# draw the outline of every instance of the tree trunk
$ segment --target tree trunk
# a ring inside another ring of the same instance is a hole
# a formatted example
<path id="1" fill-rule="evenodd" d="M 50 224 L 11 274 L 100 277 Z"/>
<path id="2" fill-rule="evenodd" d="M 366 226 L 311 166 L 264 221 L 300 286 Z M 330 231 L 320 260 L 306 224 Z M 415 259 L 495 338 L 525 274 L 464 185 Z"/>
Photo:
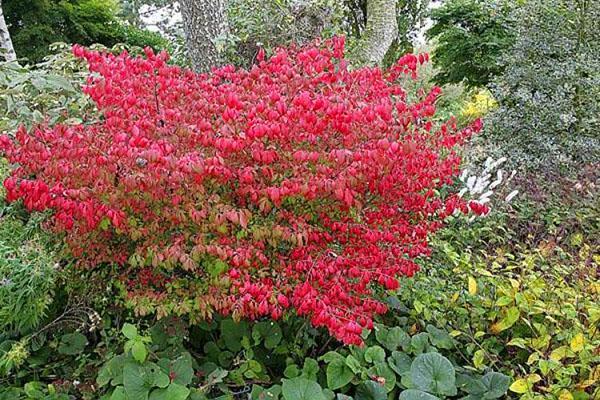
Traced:
<path id="1" fill-rule="evenodd" d="M 2 7 L 2 0 L 0 0 L 0 48 L 4 50 L 2 54 L 7 61 L 16 61 L 16 55 L 5 20 Z"/>
<path id="2" fill-rule="evenodd" d="M 353 62 L 360 65 L 375 65 L 381 63 L 385 55 L 392 43 L 398 36 L 398 29 L 396 15 L 397 0 L 368 0 L 367 5 L 367 21 L 365 30 L 351 55 Z"/>
<path id="3" fill-rule="evenodd" d="M 219 52 L 215 44 L 215 39 L 226 33 L 228 29 L 225 10 L 226 0 L 180 0 L 184 31 L 186 40 L 186 44 L 190 58 L 195 70 L 202 72 L 208 72 L 212 67 L 220 65 L 221 59 Z"/>

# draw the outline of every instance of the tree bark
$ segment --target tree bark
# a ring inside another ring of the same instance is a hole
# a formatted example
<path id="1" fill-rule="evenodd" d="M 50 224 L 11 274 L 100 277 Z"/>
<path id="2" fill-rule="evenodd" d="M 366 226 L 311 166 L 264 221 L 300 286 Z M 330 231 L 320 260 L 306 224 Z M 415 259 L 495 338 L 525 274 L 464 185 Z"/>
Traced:
<path id="1" fill-rule="evenodd" d="M 397 0 L 368 0 L 367 5 L 367 20 L 365 30 L 351 55 L 353 62 L 360 65 L 376 65 L 382 62 L 386 53 L 391 45 L 398 35 L 398 29 L 396 15 Z"/>
<path id="2" fill-rule="evenodd" d="M 4 50 L 3 55 L 6 61 L 16 61 L 16 55 L 8 29 L 5 20 L 2 7 L 2 0 L 0 0 L 0 48 Z"/>
<path id="3" fill-rule="evenodd" d="M 227 33 L 228 29 L 225 6 L 226 6 L 226 0 L 180 0 L 184 31 L 188 53 L 193 65 L 194 69 L 201 72 L 208 72 L 213 67 L 220 65 L 221 59 L 219 52 L 215 44 L 215 40 L 220 36 Z"/>

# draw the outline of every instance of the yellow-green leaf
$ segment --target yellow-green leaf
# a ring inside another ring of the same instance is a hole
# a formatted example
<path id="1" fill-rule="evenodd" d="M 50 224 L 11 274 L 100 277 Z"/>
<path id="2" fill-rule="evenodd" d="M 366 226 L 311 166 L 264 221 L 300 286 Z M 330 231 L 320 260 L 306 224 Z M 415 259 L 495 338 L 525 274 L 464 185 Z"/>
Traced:
<path id="1" fill-rule="evenodd" d="M 514 346 L 525 349 L 527 341 L 525 339 L 521 338 L 514 338 L 508 342 L 507 345 L 510 346 Z"/>
<path id="2" fill-rule="evenodd" d="M 538 353 L 532 353 L 528 358 L 527 363 L 528 365 L 532 365 L 534 363 L 540 359 L 538 358 L 540 358 Z"/>
<path id="3" fill-rule="evenodd" d="M 527 380 L 525 379 L 518 379 L 513 382 L 509 388 L 512 392 L 513 392 L 521 394 L 526 393 L 529 389 L 529 384 Z"/>
<path id="4" fill-rule="evenodd" d="M 485 364 L 485 352 L 482 350 L 478 350 L 474 353 L 473 360 L 474 366 L 479 369 L 482 368 Z"/>
<path id="5" fill-rule="evenodd" d="M 575 354 L 566 346 L 561 346 L 552 351 L 552 352 L 549 357 L 551 360 L 558 361 L 562 360 L 564 358 L 571 357 Z"/>
<path id="6" fill-rule="evenodd" d="M 473 277 L 469 276 L 468 279 L 468 290 L 471 295 L 476 295 L 477 293 L 477 283 L 475 279 Z"/>
<path id="7" fill-rule="evenodd" d="M 574 398 L 573 396 L 568 390 L 564 389 L 560 392 L 559 399 L 560 400 L 574 400 Z"/>
<path id="8" fill-rule="evenodd" d="M 494 334 L 497 334 L 509 328 L 513 325 L 518 321 L 520 314 L 520 310 L 516 307 L 511 307 L 506 310 L 506 314 L 503 319 L 492 325 L 489 331 Z"/>
<path id="9" fill-rule="evenodd" d="M 585 339 L 583 333 L 579 333 L 571 340 L 570 345 L 571 350 L 575 352 L 579 352 L 584 349 Z"/>
<path id="10" fill-rule="evenodd" d="M 496 305 L 501 307 L 506 306 L 512 303 L 513 299 L 511 297 L 507 296 L 502 296 L 496 301 Z"/>

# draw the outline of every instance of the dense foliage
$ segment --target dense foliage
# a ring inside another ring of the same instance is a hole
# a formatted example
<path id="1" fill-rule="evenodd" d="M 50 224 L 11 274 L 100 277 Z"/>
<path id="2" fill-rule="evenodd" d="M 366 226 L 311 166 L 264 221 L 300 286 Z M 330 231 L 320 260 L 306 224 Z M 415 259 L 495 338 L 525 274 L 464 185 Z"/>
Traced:
<path id="1" fill-rule="evenodd" d="M 512 0 L 451 0 L 443 3 L 441 7 L 434 9 L 431 14 L 433 25 L 427 32 L 427 36 L 437 42 L 433 53 L 434 64 L 440 70 L 435 79 L 439 84 L 456 83 L 464 82 L 468 87 L 486 86 L 492 79 L 503 71 L 505 66 L 501 59 L 503 52 L 511 47 L 515 39 L 514 24 L 511 13 L 519 2 Z"/>
<path id="2" fill-rule="evenodd" d="M 259 49 L 264 48 L 269 53 L 280 46 L 288 46 L 293 43 L 303 45 L 318 37 L 329 37 L 342 34 L 346 36 L 350 51 L 365 32 L 367 21 L 367 0 L 350 0 L 342 2 L 331 0 L 311 0 L 305 1 L 283 0 L 269 0 L 258 3 L 251 0 L 233 0 L 228 3 L 228 18 L 230 34 L 220 40 L 218 46 L 222 46 L 228 61 L 234 64 L 247 66 L 253 63 Z M 398 27 L 398 34 L 386 55 L 384 62 L 386 66 L 392 65 L 399 58 L 407 52 L 413 52 L 413 43 L 428 14 L 429 0 L 409 1 L 401 0 L 396 3 L 395 13 Z"/>
<path id="3" fill-rule="evenodd" d="M 65 0 L 61 1 L 33 0 L 24 1 L 18 0 L 3 0 L 2 5 L 16 53 L 19 58 L 24 58 L 33 63 L 40 62 L 49 52 L 49 46 L 55 42 L 78 43 L 84 45 L 99 43 L 110 47 L 118 43 L 125 43 L 136 46 L 149 46 L 159 49 L 164 49 L 169 45 L 160 35 L 122 23 L 114 16 L 119 5 L 113 0 Z"/>
<path id="4" fill-rule="evenodd" d="M 311 49 L 276 50 L 279 45 L 346 31 L 350 50 L 364 27 L 366 1 L 298 0 L 230 1 L 231 35 L 216 42 L 242 70 L 225 67 L 205 77 L 172 66 L 182 63 L 184 51 L 172 40 L 174 60 L 130 46 L 105 47 L 93 44 L 91 51 L 59 43 L 49 50 L 54 54 L 35 64 L 0 63 L 0 129 L 9 157 L 0 160 L 0 224 L 0 400 L 439 400 L 443 399 L 600 400 L 600 234 L 598 129 L 598 8 L 594 0 L 445 1 L 440 13 L 450 12 L 448 23 L 425 48 L 455 50 L 478 43 L 480 52 L 458 52 L 436 67 L 413 55 L 398 58 L 404 45 L 391 48 L 384 63 L 397 66 L 384 70 L 344 66 L 339 39 Z M 434 73 L 465 64 L 458 72 L 490 74 L 492 91 L 466 80 L 435 89 Z M 400 39 L 420 25 L 427 2 L 397 1 Z M 141 15 L 172 0 L 123 0 L 119 16 L 142 28 Z M 74 4 L 116 4 L 109 1 L 3 1 L 18 6 L 70 7 Z M 468 139 L 464 127 L 483 117 L 486 134 Z M 465 138 L 447 148 L 436 140 L 464 132 Z M 152 23 L 169 29 L 168 38 L 178 27 L 165 15 Z M 499 39 L 504 28 L 514 32 L 515 47 Z M 451 211 L 455 208 L 483 213 L 483 218 Z M 468 22 L 481 36 L 461 30 L 463 20 Z M 36 30 L 31 18 L 23 28 Z"/>
<path id="5" fill-rule="evenodd" d="M 529 1 L 516 12 L 518 39 L 503 61 L 506 66 L 505 73 L 494 82 L 493 93 L 500 106 L 488 121 L 490 139 L 498 146 L 501 154 L 510 154 L 513 162 L 537 170 L 544 168 L 557 172 L 558 168 L 579 170 L 578 165 L 597 162 L 600 158 L 599 120 L 600 104 L 600 3 L 593 1 L 539 1 Z"/>
<path id="6" fill-rule="evenodd" d="M 413 275 L 418 266 L 410 259 L 427 252 L 427 238 L 455 208 L 468 208 L 458 197 L 440 198 L 438 191 L 457 174 L 460 160 L 453 149 L 473 133 L 471 127 L 459 132 L 452 121 L 436 127 L 431 122 L 439 89 L 420 94 L 418 102 L 410 103 L 396 80 L 414 72 L 427 57 L 406 55 L 389 71 L 370 69 L 345 70 L 342 39 L 335 39 L 322 47 L 280 52 L 247 71 L 226 67 L 207 77 L 165 64 L 166 55 L 147 52 L 147 59 L 90 52 L 76 46 L 75 53 L 89 61 L 91 70 L 101 75 L 90 79 L 86 90 L 103 114 L 101 122 L 18 130 L 15 140 L 2 136 L 2 147 L 11 162 L 19 165 L 5 182 L 8 200 L 22 199 L 29 210 L 54 210 L 53 229 L 65 233 L 73 255 L 91 266 L 106 263 L 122 264 L 124 284 L 139 312 L 189 314 L 195 320 L 209 318 L 214 311 L 236 318 L 270 316 L 277 320 L 289 306 L 346 343 L 360 343 L 362 328 L 371 328 L 373 314 L 385 312 L 385 306 L 373 298 L 373 284 L 396 290 L 398 275 Z M 477 213 L 485 212 L 484 207 L 469 205 Z"/>

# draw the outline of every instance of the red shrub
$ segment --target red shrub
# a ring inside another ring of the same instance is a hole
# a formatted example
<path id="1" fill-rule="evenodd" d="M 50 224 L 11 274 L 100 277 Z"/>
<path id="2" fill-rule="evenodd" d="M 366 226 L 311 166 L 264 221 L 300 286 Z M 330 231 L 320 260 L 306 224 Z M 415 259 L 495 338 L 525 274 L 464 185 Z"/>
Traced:
<path id="1" fill-rule="evenodd" d="M 240 318 L 280 317 L 287 308 L 309 317 L 314 326 L 325 326 L 333 336 L 347 343 L 360 343 L 361 327 L 372 327 L 372 316 L 387 309 L 374 294 L 375 288 L 397 289 L 399 275 L 412 276 L 418 268 L 413 259 L 428 252 L 427 238 L 456 207 L 467 208 L 456 196 L 442 198 L 443 187 L 451 183 L 461 162 L 454 149 L 478 127 L 458 131 L 453 121 L 433 124 L 438 87 L 410 102 L 399 83 L 428 58 L 406 54 L 392 69 L 364 68 L 349 70 L 343 58 L 343 39 L 337 38 L 316 47 L 278 51 L 270 60 L 261 60 L 248 71 L 226 66 L 206 76 L 166 64 L 167 55 L 147 52 L 147 59 L 98 53 L 75 47 L 74 54 L 87 60 L 92 74 L 84 90 L 95 102 L 102 116 L 101 121 L 73 126 L 39 127 L 28 133 L 22 128 L 14 138 L 2 137 L 0 147 L 17 167 L 5 183 L 9 200 L 22 199 L 29 210 L 54 210 L 50 228 L 63 233 L 71 251 L 81 265 L 92 267 L 102 263 L 118 263 L 129 299 L 139 312 L 189 314 L 193 320 L 208 318 L 215 312 Z"/>

